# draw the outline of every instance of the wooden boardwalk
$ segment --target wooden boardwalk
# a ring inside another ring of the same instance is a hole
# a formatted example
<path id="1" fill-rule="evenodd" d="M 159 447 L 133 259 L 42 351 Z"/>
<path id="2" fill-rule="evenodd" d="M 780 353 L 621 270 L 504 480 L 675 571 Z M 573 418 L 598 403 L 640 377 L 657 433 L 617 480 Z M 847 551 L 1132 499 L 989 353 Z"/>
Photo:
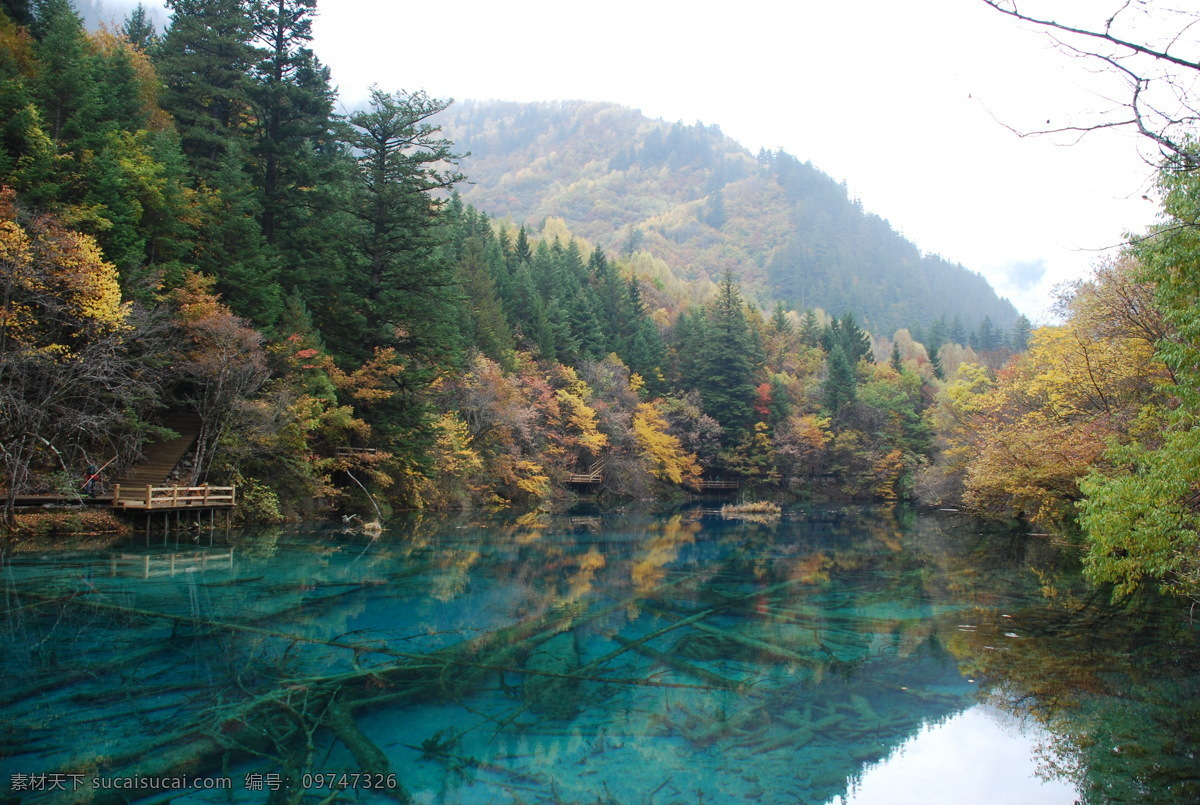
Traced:
<path id="1" fill-rule="evenodd" d="M 566 478 L 566 483 L 570 485 L 598 485 L 603 483 L 603 470 L 606 462 L 602 459 L 592 464 L 586 472 L 582 473 L 572 473 Z"/>
<path id="2" fill-rule="evenodd" d="M 124 489 L 118 484 L 114 485 L 111 506 L 118 509 L 133 509 L 147 511 L 173 511 L 189 509 L 228 509 L 236 506 L 236 486 L 220 487 L 205 485 L 194 487 L 168 486 L 147 486 Z"/>
<path id="3" fill-rule="evenodd" d="M 188 411 L 177 411 L 166 416 L 162 424 L 180 435 L 173 438 L 146 445 L 141 462 L 125 471 L 122 475 L 114 480 L 114 486 L 130 489 L 149 485 L 159 487 L 165 485 L 171 474 L 194 443 L 200 432 L 201 422 L 199 415 Z"/>
<path id="4" fill-rule="evenodd" d="M 743 486 L 737 481 L 729 481 L 722 479 L 702 479 L 697 481 L 692 481 L 688 486 L 692 492 L 705 493 L 725 493 L 736 492 Z"/>

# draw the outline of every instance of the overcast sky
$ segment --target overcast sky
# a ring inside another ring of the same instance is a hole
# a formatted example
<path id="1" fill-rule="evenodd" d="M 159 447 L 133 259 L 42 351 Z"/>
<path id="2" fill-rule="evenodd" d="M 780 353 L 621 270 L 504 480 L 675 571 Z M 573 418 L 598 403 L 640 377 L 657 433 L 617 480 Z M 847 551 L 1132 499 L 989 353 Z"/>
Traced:
<path id="1" fill-rule="evenodd" d="M 700 0 L 609 0 L 593 3 L 540 0 L 460 0 L 432 5 L 384 0 L 321 0 L 313 48 L 331 68 L 347 107 L 362 97 L 373 82 L 386 91 L 423 89 L 438 98 L 534 101 L 575 99 L 621 103 L 656 118 L 713 124 L 751 149 L 781 148 L 848 184 L 852 194 L 922 248 L 981 272 L 1026 314 L 1043 321 L 1054 284 L 1085 274 L 1102 249 L 1120 242 L 1124 231 L 1142 231 L 1153 219 L 1155 207 L 1141 198 L 1150 191 L 1150 171 L 1133 137 L 1102 132 L 1070 146 L 1045 138 L 1019 138 L 1005 127 L 1028 128 L 1086 120 L 1089 110 L 1112 106 L 1082 63 L 1053 50 L 1045 37 L 986 7 L 980 0 L 783 0 L 719 3 Z M 1109 4 L 1099 0 L 1028 0 L 1028 6 L 1102 13 Z"/>

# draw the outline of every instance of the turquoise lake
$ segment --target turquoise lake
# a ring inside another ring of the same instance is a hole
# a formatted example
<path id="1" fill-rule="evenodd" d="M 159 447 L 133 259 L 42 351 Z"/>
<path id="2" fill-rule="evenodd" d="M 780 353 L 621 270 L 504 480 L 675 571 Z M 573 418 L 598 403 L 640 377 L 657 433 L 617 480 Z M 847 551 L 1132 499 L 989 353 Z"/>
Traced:
<path id="1" fill-rule="evenodd" d="M 758 519 L 727 518 L 709 508 L 662 514 L 627 512 L 511 517 L 419 517 L 392 522 L 374 539 L 331 524 L 155 534 L 103 552 L 17 557 L 3 568 L 4 681 L 0 701 L 0 802 L 808 803 L 970 803 L 974 804 L 1200 802 L 1200 632 L 1185 602 L 1142 597 L 1122 607 L 1082 581 L 1073 549 L 953 514 L 900 509 L 816 507 Z"/>

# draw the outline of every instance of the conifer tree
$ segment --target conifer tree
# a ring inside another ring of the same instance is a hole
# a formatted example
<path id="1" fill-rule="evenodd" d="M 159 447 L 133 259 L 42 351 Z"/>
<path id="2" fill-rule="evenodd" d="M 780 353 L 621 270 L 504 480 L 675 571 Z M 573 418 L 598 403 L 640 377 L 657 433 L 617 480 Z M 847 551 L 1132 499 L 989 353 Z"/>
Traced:
<path id="1" fill-rule="evenodd" d="M 0 0 L 0 11 L 7 16 L 10 21 L 16 25 L 25 26 L 31 25 L 33 21 L 33 15 L 32 6 L 30 0 Z"/>
<path id="2" fill-rule="evenodd" d="M 735 442 L 739 433 L 753 423 L 753 404 L 756 386 L 754 382 L 762 347 L 757 346 L 747 320 L 744 302 L 731 272 L 726 270 L 718 287 L 718 296 L 709 313 L 703 356 L 703 375 L 699 387 L 705 410 L 719 422 L 730 440 Z"/>
<path id="3" fill-rule="evenodd" d="M 463 177 L 455 170 L 456 158 L 450 143 L 428 119 L 447 107 L 449 103 L 431 98 L 423 92 L 388 94 L 374 87 L 369 110 L 351 116 L 344 140 L 357 156 L 358 184 L 350 210 L 360 223 L 352 243 L 357 263 L 345 289 L 347 310 L 358 314 L 357 349 L 347 343 L 342 347 L 354 352 L 377 346 L 398 346 L 404 353 L 430 360 L 450 358 L 456 347 L 452 324 L 457 288 L 453 268 L 440 249 L 443 236 L 436 215 L 441 203 L 430 195 L 432 190 L 447 189 Z"/>
<path id="4" fill-rule="evenodd" d="M 854 367 L 840 343 L 835 343 L 829 351 L 827 361 L 827 375 L 823 387 L 824 406 L 835 419 L 857 398 L 857 378 Z"/>
<path id="5" fill-rule="evenodd" d="M 249 116 L 248 75 L 253 56 L 250 46 L 251 22 L 240 0 L 166 0 L 167 7 L 172 11 L 172 21 L 157 51 L 156 65 L 164 85 L 163 106 L 173 115 L 182 138 L 183 150 L 200 176 L 207 180 L 228 167 L 227 157 L 232 153 L 239 160 L 245 155 L 239 141 Z"/>
<path id="6" fill-rule="evenodd" d="M 159 38 L 157 30 L 144 5 L 140 1 L 127 17 L 121 29 L 121 33 L 129 43 L 142 52 L 148 53 L 157 45 Z"/>
<path id="7" fill-rule="evenodd" d="M 334 180 L 327 170 L 321 171 L 320 149 L 331 141 L 333 92 L 328 69 L 321 65 L 309 47 L 316 0 L 255 0 L 249 4 L 250 42 L 257 46 L 247 97 L 254 110 L 251 151 L 257 183 L 261 193 L 261 230 L 266 243 L 288 243 L 278 230 L 298 226 L 294 210 L 305 206 L 298 201 L 308 193 L 298 189 Z"/>
<path id="8" fill-rule="evenodd" d="M 1032 331 L 1032 325 L 1029 319 L 1022 313 L 1017 318 L 1011 331 L 1009 342 L 1013 350 L 1017 352 L 1024 352 L 1028 347 L 1029 338 Z"/>
<path id="9" fill-rule="evenodd" d="M 93 77 L 93 61 L 81 19 L 68 0 L 38 0 L 34 30 L 37 41 L 36 50 L 41 65 L 34 85 L 37 99 L 44 114 L 47 134 L 53 139 L 62 142 L 76 143 L 94 134 L 99 115 L 99 89 Z"/>

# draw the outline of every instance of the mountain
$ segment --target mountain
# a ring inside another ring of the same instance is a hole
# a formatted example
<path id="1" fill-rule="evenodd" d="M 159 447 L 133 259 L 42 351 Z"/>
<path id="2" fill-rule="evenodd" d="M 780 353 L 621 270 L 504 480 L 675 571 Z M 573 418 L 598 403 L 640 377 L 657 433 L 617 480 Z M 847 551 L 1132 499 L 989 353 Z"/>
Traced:
<path id="1" fill-rule="evenodd" d="M 452 106 L 438 121 L 460 152 L 470 152 L 461 165 L 471 183 L 460 188 L 464 200 L 491 215 L 537 226 L 548 217 L 562 217 L 572 232 L 618 255 L 646 252 L 665 262 L 677 278 L 716 280 L 727 267 L 739 278 L 746 294 L 766 307 L 779 300 L 796 309 L 818 307 L 836 315 L 850 310 L 874 332 L 886 335 L 901 327 L 924 327 L 939 319 L 959 319 L 968 330 L 976 328 L 987 315 L 998 328 L 1010 328 L 1018 315 L 1013 305 L 997 295 L 980 274 L 921 251 L 878 216 L 865 212 L 838 181 L 783 151 L 754 154 L 712 126 L 651 120 L 635 110 L 614 104 L 576 101 L 533 103 L 467 101 Z"/>

